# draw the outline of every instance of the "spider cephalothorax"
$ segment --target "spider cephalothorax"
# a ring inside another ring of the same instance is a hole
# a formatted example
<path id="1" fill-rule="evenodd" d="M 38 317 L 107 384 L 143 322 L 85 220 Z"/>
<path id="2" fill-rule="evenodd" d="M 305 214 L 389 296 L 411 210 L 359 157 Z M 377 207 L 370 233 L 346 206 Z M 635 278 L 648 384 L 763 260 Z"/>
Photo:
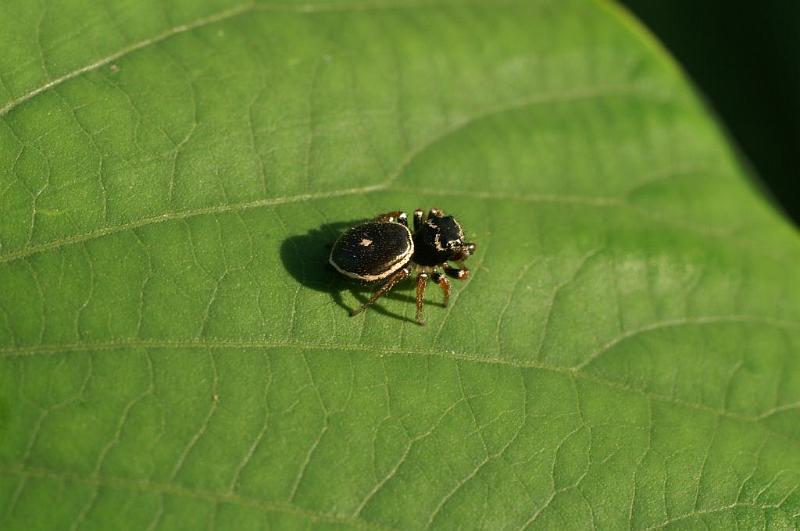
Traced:
<path id="1" fill-rule="evenodd" d="M 422 221 L 422 212 L 418 210 L 415 214 L 414 222 L 414 253 L 412 260 L 417 264 L 423 266 L 434 266 L 443 265 L 450 261 L 461 261 L 468 257 L 475 249 L 475 245 L 464 241 L 463 229 L 453 216 L 444 216 L 442 212 L 433 208 L 426 219 Z"/>
<path id="2" fill-rule="evenodd" d="M 389 291 L 399 282 L 417 271 L 416 318 L 420 324 L 424 324 L 423 313 L 424 293 L 428 278 L 439 284 L 444 293 L 446 305 L 449 300 L 450 282 L 439 270 L 456 279 L 465 280 L 469 272 L 462 262 L 475 251 L 475 244 L 464 241 L 463 229 L 454 217 L 444 215 L 441 210 L 431 209 L 427 216 L 423 216 L 423 210 L 414 211 L 413 234 L 408 227 L 407 215 L 400 211 L 391 212 L 350 228 L 335 242 L 328 260 L 334 268 L 348 277 L 368 282 L 383 282 L 379 288 L 366 303 L 352 312 L 353 316 L 360 313 Z M 450 261 L 458 263 L 458 268 L 451 266 Z"/>

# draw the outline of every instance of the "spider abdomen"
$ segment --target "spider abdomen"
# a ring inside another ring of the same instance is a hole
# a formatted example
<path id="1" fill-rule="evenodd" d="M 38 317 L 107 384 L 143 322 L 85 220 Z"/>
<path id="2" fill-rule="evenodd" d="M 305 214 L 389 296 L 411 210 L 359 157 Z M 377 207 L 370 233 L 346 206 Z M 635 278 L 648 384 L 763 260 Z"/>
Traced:
<path id="1" fill-rule="evenodd" d="M 382 221 L 374 221 L 360 224 L 347 230 L 335 243 L 331 251 L 329 262 L 338 271 L 348 277 L 369 282 L 384 279 L 407 264 L 414 252 L 414 245 L 410 229 L 401 223 Z"/>

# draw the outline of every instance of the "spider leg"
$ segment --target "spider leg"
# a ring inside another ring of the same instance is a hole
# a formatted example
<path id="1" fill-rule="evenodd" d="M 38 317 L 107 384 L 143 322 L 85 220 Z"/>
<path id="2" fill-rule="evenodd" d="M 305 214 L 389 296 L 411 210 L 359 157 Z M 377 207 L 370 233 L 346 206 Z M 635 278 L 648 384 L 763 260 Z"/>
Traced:
<path id="1" fill-rule="evenodd" d="M 413 214 L 413 227 L 415 232 L 421 228 L 423 221 L 423 211 L 420 209 L 416 209 Z"/>
<path id="2" fill-rule="evenodd" d="M 443 264 L 443 268 L 446 274 L 451 277 L 460 280 L 464 280 L 468 278 L 469 274 L 469 270 L 461 264 L 461 268 L 456 268 L 447 263 Z"/>
<path id="3" fill-rule="evenodd" d="M 357 315 L 365 310 L 381 297 L 386 294 L 399 282 L 406 278 L 410 275 L 410 271 L 407 267 L 403 267 L 398 271 L 390 276 L 382 286 L 376 291 L 372 295 L 367 302 L 363 304 L 358 308 L 351 311 L 351 316 Z"/>
<path id="4" fill-rule="evenodd" d="M 428 279 L 428 274 L 423 272 L 423 273 L 418 274 L 417 278 L 416 297 L 416 321 L 421 325 L 425 324 L 423 313 L 424 295 Z"/>
<path id="5" fill-rule="evenodd" d="M 428 215 L 428 218 L 435 217 L 442 217 L 444 214 L 442 210 L 437 208 L 431 208 Z"/>
<path id="6" fill-rule="evenodd" d="M 432 280 L 438 284 L 442 290 L 444 295 L 444 303 L 446 307 L 449 304 L 450 292 L 450 283 L 447 277 L 438 272 L 434 272 L 432 276 Z"/>
<path id="7" fill-rule="evenodd" d="M 377 216 L 374 221 L 380 221 L 397 222 L 402 224 L 408 227 L 408 218 L 407 214 L 403 211 L 393 211 Z"/>

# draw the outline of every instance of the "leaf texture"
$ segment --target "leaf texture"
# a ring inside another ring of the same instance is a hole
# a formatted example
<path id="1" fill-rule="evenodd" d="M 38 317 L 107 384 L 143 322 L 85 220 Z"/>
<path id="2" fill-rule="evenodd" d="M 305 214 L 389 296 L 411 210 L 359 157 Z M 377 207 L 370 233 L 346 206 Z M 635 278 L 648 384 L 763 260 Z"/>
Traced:
<path id="1" fill-rule="evenodd" d="M 759 196 L 717 125 L 664 52 L 613 4 L 580 1 L 356 3 L 117 2 L 102 5 L 76 0 L 0 4 L 0 115 L 0 529 L 490 528 L 796 528 L 800 521 L 800 255 L 797 233 Z M 413 292 L 409 284 L 357 318 L 346 314 L 369 295 L 325 269 L 326 247 L 347 224 L 386 211 L 434 206 L 457 215 L 478 247 L 468 280 L 455 286 L 450 307 L 430 288 L 424 328 L 413 323 Z"/>

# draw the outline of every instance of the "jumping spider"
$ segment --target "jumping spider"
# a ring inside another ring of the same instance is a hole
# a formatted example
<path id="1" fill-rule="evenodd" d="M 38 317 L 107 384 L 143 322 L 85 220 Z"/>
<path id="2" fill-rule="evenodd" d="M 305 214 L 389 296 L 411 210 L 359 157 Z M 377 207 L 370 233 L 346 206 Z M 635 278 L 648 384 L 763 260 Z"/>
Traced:
<path id="1" fill-rule="evenodd" d="M 400 211 L 390 212 L 348 229 L 334 244 L 330 254 L 329 263 L 338 271 L 348 277 L 362 281 L 380 283 L 379 287 L 363 305 L 352 311 L 351 315 L 359 314 L 388 292 L 399 282 L 417 272 L 416 293 L 416 319 L 419 324 L 424 324 L 423 311 L 425 289 L 429 279 L 438 284 L 444 293 L 445 305 L 449 303 L 450 283 L 446 276 L 439 272 L 440 267 L 447 276 L 460 280 L 467 279 L 469 272 L 462 262 L 475 252 L 476 244 L 465 242 L 462 227 L 454 217 L 445 215 L 441 210 L 432 208 L 426 217 L 421 209 L 415 210 L 413 218 L 413 234 L 408 225 L 407 213 Z M 450 261 L 458 263 L 458 269 L 450 265 Z"/>

